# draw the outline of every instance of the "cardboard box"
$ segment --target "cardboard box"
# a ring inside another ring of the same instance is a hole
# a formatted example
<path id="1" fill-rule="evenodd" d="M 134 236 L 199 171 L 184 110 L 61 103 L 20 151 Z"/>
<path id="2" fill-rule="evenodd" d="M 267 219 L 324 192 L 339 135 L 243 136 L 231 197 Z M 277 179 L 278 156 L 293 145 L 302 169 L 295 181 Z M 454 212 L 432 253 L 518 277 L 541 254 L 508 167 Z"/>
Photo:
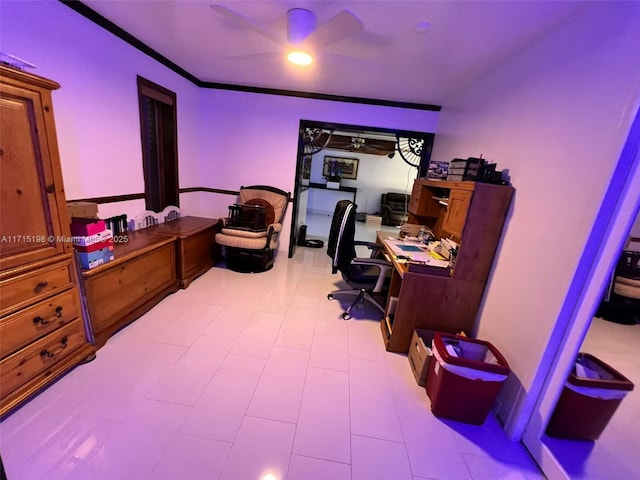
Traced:
<path id="1" fill-rule="evenodd" d="M 78 217 L 83 218 L 89 218 L 98 219 L 98 204 L 91 202 L 68 202 L 67 205 L 68 214 L 70 218 Z"/>
<path id="2" fill-rule="evenodd" d="M 113 238 L 112 230 L 105 230 L 96 234 L 87 236 L 76 236 L 72 237 L 72 241 L 74 246 L 80 246 L 84 247 L 92 245 L 97 243 L 106 242 Z"/>
<path id="3" fill-rule="evenodd" d="M 97 234 L 103 232 L 106 228 L 104 220 L 95 219 L 91 218 L 84 218 L 74 217 L 71 223 L 70 228 L 72 236 L 89 236 Z"/>
<path id="4" fill-rule="evenodd" d="M 432 356 L 431 348 L 432 342 L 436 332 L 425 329 L 416 329 L 413 333 L 408 353 L 408 357 L 411 368 L 417 383 L 421 386 L 425 386 Z"/>
<path id="5" fill-rule="evenodd" d="M 365 221 L 366 225 L 375 226 L 380 226 L 382 222 L 382 218 L 381 216 L 366 214 Z"/>
<path id="6" fill-rule="evenodd" d="M 78 258 L 81 268 L 86 269 L 90 269 L 95 268 L 108 262 L 114 259 L 114 251 L 113 246 L 91 252 L 78 252 L 77 254 Z"/>
<path id="7" fill-rule="evenodd" d="M 112 238 L 105 239 L 106 240 L 86 245 L 80 245 L 74 243 L 74 247 L 77 251 L 85 253 L 93 252 L 97 250 L 101 250 L 105 248 L 113 247 L 114 243 Z M 82 238 L 87 238 L 86 236 Z M 109 232 L 111 231 L 106 230 Z"/>

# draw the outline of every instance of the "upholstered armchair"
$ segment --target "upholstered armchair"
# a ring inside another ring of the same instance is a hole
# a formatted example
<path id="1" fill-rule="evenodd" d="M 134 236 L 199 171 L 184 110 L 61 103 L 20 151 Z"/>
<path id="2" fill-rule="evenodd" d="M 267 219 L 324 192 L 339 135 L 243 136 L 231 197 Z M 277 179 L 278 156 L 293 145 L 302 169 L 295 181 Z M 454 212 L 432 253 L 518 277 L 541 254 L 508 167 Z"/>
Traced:
<path id="1" fill-rule="evenodd" d="M 400 226 L 407 220 L 407 212 L 409 199 L 409 195 L 402 193 L 395 193 L 385 193 L 381 195 L 381 203 L 380 210 L 382 218 L 382 225 Z"/>
<path id="2" fill-rule="evenodd" d="M 232 270 L 242 272 L 261 272 L 271 269 L 274 262 L 274 253 L 277 248 L 283 220 L 290 198 L 290 193 L 271 186 L 258 185 L 254 186 L 241 187 L 239 192 L 238 203 L 229 207 L 229 217 L 223 220 L 222 231 L 215 236 L 216 244 L 223 246 L 227 267 Z"/>

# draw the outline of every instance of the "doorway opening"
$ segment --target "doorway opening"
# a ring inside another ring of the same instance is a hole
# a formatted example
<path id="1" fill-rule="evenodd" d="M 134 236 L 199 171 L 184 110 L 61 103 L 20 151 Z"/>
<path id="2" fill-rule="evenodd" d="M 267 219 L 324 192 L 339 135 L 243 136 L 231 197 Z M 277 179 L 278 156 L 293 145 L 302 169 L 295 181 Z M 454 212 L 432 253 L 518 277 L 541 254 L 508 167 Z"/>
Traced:
<path id="1" fill-rule="evenodd" d="M 425 176 L 428 169 L 434 138 L 432 133 L 302 120 L 300 122 L 289 248 L 289 258 L 292 258 L 298 245 L 300 232 L 306 233 L 306 217 L 308 212 L 327 216 L 331 215 L 336 203 L 343 198 L 354 201 L 358 206 L 359 218 L 367 214 L 375 214 L 379 212 L 381 194 L 394 191 L 409 193 L 414 179 Z M 322 236 L 328 234 L 328 227 L 326 232 L 321 232 Z"/>

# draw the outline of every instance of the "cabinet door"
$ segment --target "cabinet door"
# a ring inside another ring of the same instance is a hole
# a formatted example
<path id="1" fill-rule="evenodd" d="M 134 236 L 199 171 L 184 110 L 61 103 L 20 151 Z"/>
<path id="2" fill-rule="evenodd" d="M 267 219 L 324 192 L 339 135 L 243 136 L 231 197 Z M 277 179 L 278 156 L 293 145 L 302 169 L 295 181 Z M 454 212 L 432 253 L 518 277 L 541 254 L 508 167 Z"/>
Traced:
<path id="1" fill-rule="evenodd" d="M 53 179 L 59 172 L 57 145 L 54 140 L 52 148 L 50 136 L 55 135 L 51 124 L 47 125 L 44 115 L 52 115 L 48 91 L 32 90 L 15 85 L 0 83 L 0 172 L 1 199 L 0 204 L 0 270 L 64 253 L 65 245 L 59 238 L 62 233 L 56 195 L 62 195 L 62 185 L 56 186 Z"/>
<path id="2" fill-rule="evenodd" d="M 462 190 L 451 190 L 449 195 L 448 204 L 442 224 L 442 230 L 451 235 L 458 241 L 461 239 L 472 195 L 472 191 Z"/>

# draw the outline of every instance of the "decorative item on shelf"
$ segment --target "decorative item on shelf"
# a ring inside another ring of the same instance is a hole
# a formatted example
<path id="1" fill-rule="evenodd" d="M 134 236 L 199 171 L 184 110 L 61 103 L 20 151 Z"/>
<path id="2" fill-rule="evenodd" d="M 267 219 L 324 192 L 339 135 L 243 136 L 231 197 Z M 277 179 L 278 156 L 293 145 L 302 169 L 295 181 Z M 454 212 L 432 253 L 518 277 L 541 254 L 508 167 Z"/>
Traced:
<path id="1" fill-rule="evenodd" d="M 129 223 L 126 214 L 111 217 L 104 219 L 105 224 L 107 229 L 112 231 L 114 235 L 118 235 L 124 233 L 128 231 Z"/>
<path id="2" fill-rule="evenodd" d="M 181 213 L 179 207 L 172 205 L 168 205 L 170 206 L 165 207 L 162 211 L 157 213 L 158 223 L 165 223 L 173 221 L 178 219 L 181 217 Z"/>
<path id="3" fill-rule="evenodd" d="M 443 180 L 447 179 L 448 172 L 449 166 L 449 162 L 430 161 L 429 165 L 428 174 L 428 179 L 433 180 Z"/>
<path id="4" fill-rule="evenodd" d="M 482 173 L 484 164 L 484 160 L 481 155 L 479 158 L 471 157 L 464 159 L 455 158 L 449 164 L 447 179 L 451 181 L 476 180 Z"/>
<path id="5" fill-rule="evenodd" d="M 481 182 L 502 185 L 508 185 L 508 170 L 496 171 L 496 163 L 485 163 L 480 169 L 477 176 L 476 180 Z"/>

